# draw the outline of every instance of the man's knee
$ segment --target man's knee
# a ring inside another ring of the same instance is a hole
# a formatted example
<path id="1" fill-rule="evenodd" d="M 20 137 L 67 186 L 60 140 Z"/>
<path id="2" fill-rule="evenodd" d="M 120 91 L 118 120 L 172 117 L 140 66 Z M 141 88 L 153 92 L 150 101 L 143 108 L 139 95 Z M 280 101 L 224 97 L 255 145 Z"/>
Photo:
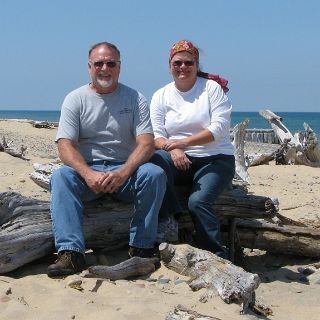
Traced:
<path id="1" fill-rule="evenodd" d="M 50 189 L 51 189 L 53 184 L 58 183 L 62 183 L 72 179 L 76 173 L 76 172 L 73 168 L 64 165 L 64 166 L 61 167 L 55 170 L 52 174 L 50 180 Z"/>
<path id="2" fill-rule="evenodd" d="M 164 185 L 166 184 L 166 175 L 164 170 L 160 167 L 152 163 L 146 163 L 140 167 L 142 175 L 158 182 Z"/>

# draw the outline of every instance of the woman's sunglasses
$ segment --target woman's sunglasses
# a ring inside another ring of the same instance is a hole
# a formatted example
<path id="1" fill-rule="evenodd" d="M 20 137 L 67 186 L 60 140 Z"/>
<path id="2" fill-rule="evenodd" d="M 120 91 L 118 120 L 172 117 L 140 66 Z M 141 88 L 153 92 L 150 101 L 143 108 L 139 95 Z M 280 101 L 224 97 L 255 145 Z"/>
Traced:
<path id="1" fill-rule="evenodd" d="M 94 67 L 98 69 L 98 68 L 102 68 L 104 64 L 109 68 L 113 68 L 117 65 L 117 61 L 106 61 L 108 62 L 102 61 L 94 61 L 94 62 L 90 60 L 89 62 L 92 64 L 93 64 Z M 120 62 L 119 60 L 118 62 Z"/>
<path id="2" fill-rule="evenodd" d="M 186 66 L 192 66 L 196 63 L 194 61 L 190 60 L 183 61 L 181 60 L 176 60 L 172 62 L 172 65 L 176 67 L 180 67 L 184 64 Z"/>

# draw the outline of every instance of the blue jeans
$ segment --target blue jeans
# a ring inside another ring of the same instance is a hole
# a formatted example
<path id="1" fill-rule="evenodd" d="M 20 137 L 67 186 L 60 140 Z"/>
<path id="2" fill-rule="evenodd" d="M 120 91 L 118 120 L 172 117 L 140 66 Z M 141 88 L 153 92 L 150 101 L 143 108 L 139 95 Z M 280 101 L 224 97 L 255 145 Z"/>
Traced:
<path id="1" fill-rule="evenodd" d="M 84 203 L 102 197 L 104 193 L 96 194 L 89 188 L 82 177 L 72 168 L 68 166 L 64 166 L 53 172 L 50 182 L 51 200 L 51 213 L 55 243 L 57 251 L 70 250 L 85 254 L 85 241 L 83 231 L 83 219 Z M 158 221 L 158 216 L 166 188 L 166 176 L 162 169 L 149 162 L 140 166 L 134 173 L 112 196 L 121 201 L 134 203 L 132 218 L 130 225 L 130 234 L 129 245 L 140 248 L 153 248 L 156 240 Z M 99 164 L 89 164 L 92 169 L 99 172 L 117 170 L 124 163 L 113 163 L 100 161 Z"/>
<path id="2" fill-rule="evenodd" d="M 219 220 L 213 209 L 214 202 L 221 193 L 231 182 L 235 173 L 235 159 L 233 155 L 225 155 L 221 154 L 207 157 L 188 157 L 193 162 L 189 169 L 185 171 L 179 170 L 175 167 L 170 154 L 163 150 L 157 150 L 150 161 L 159 166 L 166 172 L 167 178 L 167 188 L 160 212 L 160 216 L 182 212 L 175 192 L 175 185 L 188 184 L 192 185 L 190 195 L 188 201 L 188 208 L 195 227 L 197 245 L 201 248 L 213 252 L 221 257 L 225 257 L 225 253 L 221 241 Z"/>

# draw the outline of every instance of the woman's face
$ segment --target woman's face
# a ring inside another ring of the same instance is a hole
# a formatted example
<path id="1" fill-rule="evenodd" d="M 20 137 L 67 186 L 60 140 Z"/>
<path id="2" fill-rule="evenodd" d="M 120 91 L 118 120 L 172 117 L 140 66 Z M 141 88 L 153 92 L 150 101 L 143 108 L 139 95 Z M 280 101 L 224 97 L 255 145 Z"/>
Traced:
<path id="1" fill-rule="evenodd" d="M 170 62 L 170 70 L 175 81 L 176 82 L 182 82 L 195 81 L 197 76 L 198 64 L 193 55 L 187 52 L 180 52 L 176 54 L 175 54 Z"/>

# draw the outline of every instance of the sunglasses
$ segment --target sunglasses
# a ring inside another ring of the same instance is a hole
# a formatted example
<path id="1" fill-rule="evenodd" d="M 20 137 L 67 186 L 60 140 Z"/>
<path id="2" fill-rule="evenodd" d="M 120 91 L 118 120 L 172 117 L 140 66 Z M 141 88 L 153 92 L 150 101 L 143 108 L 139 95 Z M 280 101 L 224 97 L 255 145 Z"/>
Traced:
<path id="1" fill-rule="evenodd" d="M 195 63 L 195 61 L 189 60 L 184 61 L 178 60 L 174 61 L 173 60 L 172 65 L 175 67 L 181 67 L 184 63 L 184 65 L 190 67 L 188 66 L 193 66 Z"/>
<path id="2" fill-rule="evenodd" d="M 93 64 L 94 67 L 98 69 L 103 67 L 104 63 L 108 68 L 113 68 L 117 65 L 117 61 L 106 61 L 108 62 L 102 61 L 94 61 L 94 62 L 90 60 L 89 62 Z M 120 62 L 119 60 L 118 62 Z"/>

